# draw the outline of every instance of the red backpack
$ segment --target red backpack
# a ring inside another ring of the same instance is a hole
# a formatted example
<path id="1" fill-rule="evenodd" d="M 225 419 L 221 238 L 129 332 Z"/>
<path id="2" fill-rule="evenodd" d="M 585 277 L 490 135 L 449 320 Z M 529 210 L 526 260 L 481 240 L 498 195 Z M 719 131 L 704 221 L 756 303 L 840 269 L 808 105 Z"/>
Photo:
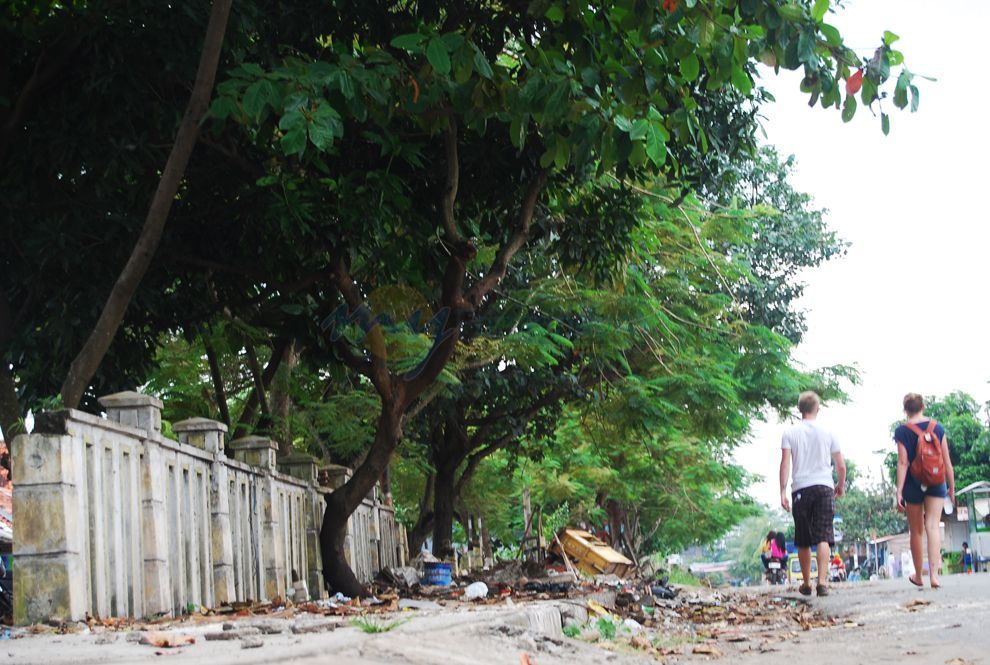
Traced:
<path id="1" fill-rule="evenodd" d="M 936 421 L 931 419 L 926 430 L 922 431 L 916 424 L 909 422 L 903 424 L 917 435 L 916 455 L 910 466 L 911 475 L 921 484 L 927 486 L 936 486 L 946 481 L 946 474 L 941 442 L 935 431 Z"/>

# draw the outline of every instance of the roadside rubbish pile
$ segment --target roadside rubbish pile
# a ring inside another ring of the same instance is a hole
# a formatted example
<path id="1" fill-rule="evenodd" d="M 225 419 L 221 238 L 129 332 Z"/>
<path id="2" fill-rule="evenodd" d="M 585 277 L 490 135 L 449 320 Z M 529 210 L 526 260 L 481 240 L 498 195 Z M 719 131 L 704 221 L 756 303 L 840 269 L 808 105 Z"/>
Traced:
<path id="1" fill-rule="evenodd" d="M 570 638 L 618 652 L 633 652 L 662 659 L 675 655 L 717 658 L 736 651 L 775 651 L 774 644 L 804 630 L 835 625 L 835 621 L 812 612 L 803 600 L 772 595 L 670 585 L 667 575 L 636 569 L 632 562 L 585 532 L 566 530 L 555 542 L 544 562 L 516 560 L 503 562 L 489 570 L 473 571 L 451 576 L 451 567 L 423 551 L 409 566 L 385 568 L 362 598 L 350 598 L 338 593 L 327 599 L 311 600 L 300 586 L 291 599 L 276 598 L 272 603 L 236 603 L 215 608 L 187 607 L 187 615 L 139 621 L 95 618 L 75 624 L 31 627 L 18 636 L 42 632 L 82 632 L 106 634 L 98 638 L 113 641 L 122 633 L 126 640 L 160 649 L 180 648 L 195 643 L 196 639 L 239 641 L 241 648 L 260 648 L 266 635 L 321 633 L 352 626 L 368 633 L 388 632 L 418 614 L 491 610 L 492 630 L 507 631 L 512 620 L 523 619 L 521 630 L 558 644 Z"/>

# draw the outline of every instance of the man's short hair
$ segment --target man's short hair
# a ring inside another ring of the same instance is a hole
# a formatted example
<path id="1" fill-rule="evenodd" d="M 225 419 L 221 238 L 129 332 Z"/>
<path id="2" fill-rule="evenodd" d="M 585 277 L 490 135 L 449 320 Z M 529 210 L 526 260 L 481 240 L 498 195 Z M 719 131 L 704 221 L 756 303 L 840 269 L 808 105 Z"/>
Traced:
<path id="1" fill-rule="evenodd" d="M 804 391 L 799 397 L 798 406 L 799 410 L 802 415 L 807 415 L 815 413 L 818 409 L 820 404 L 819 396 L 813 391 Z"/>

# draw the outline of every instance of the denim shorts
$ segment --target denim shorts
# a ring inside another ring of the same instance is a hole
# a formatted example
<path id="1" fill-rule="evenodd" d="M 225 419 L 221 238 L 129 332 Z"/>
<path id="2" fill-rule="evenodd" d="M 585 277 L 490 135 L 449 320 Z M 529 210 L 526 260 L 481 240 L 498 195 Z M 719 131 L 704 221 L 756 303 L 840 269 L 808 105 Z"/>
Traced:
<path id="1" fill-rule="evenodd" d="M 909 474 L 906 478 L 902 494 L 905 502 L 911 504 L 922 504 L 925 497 L 943 498 L 947 497 L 947 484 L 944 482 L 938 485 L 930 486 L 924 491 L 919 482 Z"/>

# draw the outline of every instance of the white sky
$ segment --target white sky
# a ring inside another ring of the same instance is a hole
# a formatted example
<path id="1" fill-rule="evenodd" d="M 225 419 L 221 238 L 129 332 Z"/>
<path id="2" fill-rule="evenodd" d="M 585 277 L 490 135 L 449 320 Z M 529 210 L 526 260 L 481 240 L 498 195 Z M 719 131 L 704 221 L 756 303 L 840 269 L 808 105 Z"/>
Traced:
<path id="1" fill-rule="evenodd" d="M 851 391 L 851 403 L 824 408 L 819 419 L 838 435 L 844 452 L 864 472 L 878 478 L 882 457 L 873 451 L 892 449 L 888 426 L 900 416 L 901 397 L 909 391 L 941 395 L 959 388 L 983 402 L 990 398 L 990 355 L 986 352 L 990 275 L 990 234 L 986 199 L 990 188 L 986 158 L 990 152 L 985 31 L 990 22 L 990 3 L 986 0 L 849 0 L 845 9 L 827 19 L 841 29 L 846 43 L 868 57 L 887 29 L 901 36 L 895 47 L 903 51 L 910 71 L 936 77 L 938 82 L 916 81 L 921 93 L 920 109 L 915 115 L 889 106 L 892 132 L 884 138 L 878 121 L 861 105 L 853 122 L 844 125 L 836 110 L 810 109 L 794 75 L 774 79 L 768 69 L 767 84 L 778 100 L 766 110 L 768 139 L 784 155 L 795 154 L 798 163 L 793 185 L 813 196 L 817 205 L 829 209 L 829 225 L 852 245 L 847 256 L 805 276 L 808 286 L 800 305 L 808 311 L 809 332 L 795 354 L 807 367 L 856 363 L 862 374 L 862 384 Z M 778 506 L 777 474 L 780 436 L 787 424 L 773 422 L 757 428 L 751 443 L 738 450 L 737 461 L 766 479 L 751 490 L 756 500 Z M 918 275 L 915 267 L 927 262 L 932 272 Z"/>

